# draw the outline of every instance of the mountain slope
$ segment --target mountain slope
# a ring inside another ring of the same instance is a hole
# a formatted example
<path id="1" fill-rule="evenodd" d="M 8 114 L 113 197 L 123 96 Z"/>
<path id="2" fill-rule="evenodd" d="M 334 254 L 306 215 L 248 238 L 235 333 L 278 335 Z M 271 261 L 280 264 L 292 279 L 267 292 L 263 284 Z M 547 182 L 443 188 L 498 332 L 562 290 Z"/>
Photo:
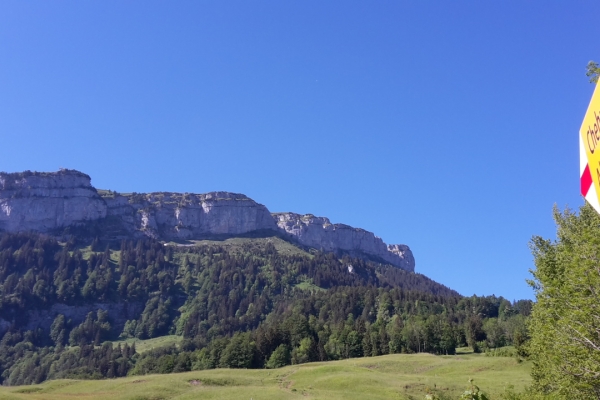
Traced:
<path id="1" fill-rule="evenodd" d="M 95 378 L 222 367 L 251 368 L 402 352 L 428 352 L 452 355 L 457 344 L 487 339 L 482 327 L 483 318 L 504 319 L 502 335 L 489 336 L 494 345 L 512 342 L 516 330 L 522 327 L 526 304 L 512 304 L 501 298 L 463 298 L 453 291 L 419 274 L 411 273 L 389 265 L 297 247 L 277 236 L 215 240 L 166 245 L 153 239 L 132 241 L 124 240 L 115 248 L 94 239 L 90 244 L 75 242 L 60 243 L 48 235 L 0 234 L 0 337 L 0 378 L 3 384 L 14 385 L 68 377 Z M 115 348 L 107 341 L 130 338 L 147 339 L 170 334 L 183 336 L 178 347 L 168 346 L 139 354 L 128 345 Z"/>

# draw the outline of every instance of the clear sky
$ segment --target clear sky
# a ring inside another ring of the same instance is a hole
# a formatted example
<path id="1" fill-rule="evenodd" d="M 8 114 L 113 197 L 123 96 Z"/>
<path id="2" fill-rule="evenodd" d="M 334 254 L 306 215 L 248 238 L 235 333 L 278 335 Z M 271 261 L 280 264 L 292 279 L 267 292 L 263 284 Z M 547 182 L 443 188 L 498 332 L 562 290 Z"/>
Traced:
<path id="1" fill-rule="evenodd" d="M 408 243 L 416 257 L 416 270 L 466 295 L 500 295 L 509 299 L 534 298 L 525 281 L 534 265 L 527 245 L 532 235 L 555 238 L 552 205 L 578 207 L 583 201 L 579 194 L 578 131 L 593 90 L 584 73 L 588 60 L 600 60 L 598 36 L 600 2 L 596 1 L 123 1 L 5 1 L 0 2 L 0 170 L 11 172 L 26 170 L 54 171 L 63 166 L 90 174 L 93 186 L 125 192 L 172 191 L 200 193 L 217 190 L 244 193 L 272 210 L 311 213 L 374 232 L 387 243 Z"/>

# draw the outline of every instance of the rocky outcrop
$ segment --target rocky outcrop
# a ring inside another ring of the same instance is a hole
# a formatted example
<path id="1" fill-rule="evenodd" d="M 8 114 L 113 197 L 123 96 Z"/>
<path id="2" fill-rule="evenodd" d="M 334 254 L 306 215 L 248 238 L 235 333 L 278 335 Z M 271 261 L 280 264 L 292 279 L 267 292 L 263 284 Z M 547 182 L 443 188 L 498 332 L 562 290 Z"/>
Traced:
<path id="1" fill-rule="evenodd" d="M 277 232 L 293 239 L 302 245 L 326 251 L 342 251 L 383 261 L 408 271 L 414 271 L 415 262 L 411 250 L 405 245 L 386 245 L 380 238 L 365 230 L 341 224 L 332 224 L 327 218 L 291 213 L 281 213 L 271 214 L 267 208 L 242 194 L 223 192 L 213 192 L 205 194 L 173 193 L 164 192 L 122 195 L 111 191 L 97 190 L 93 187 L 89 176 L 78 171 L 62 169 L 53 173 L 26 172 L 20 173 L 0 173 L 0 231 L 14 232 L 21 231 L 53 232 L 66 227 L 90 224 L 97 224 L 105 236 L 115 239 L 121 238 L 147 236 L 162 240 L 197 239 L 215 236 L 233 236 L 258 231 L 268 230 Z"/>
<path id="2" fill-rule="evenodd" d="M 128 235 L 137 236 L 145 235 L 159 239 L 186 239 L 214 235 L 236 235 L 264 229 L 276 230 L 277 226 L 267 208 L 244 195 L 225 192 L 214 192 L 205 194 L 158 193 L 121 195 L 108 191 L 99 192 L 93 187 L 89 176 L 80 172 L 71 170 L 61 170 L 54 173 L 27 172 L 19 173 L 0 173 L 0 231 L 14 232 L 25 231 L 50 232 L 62 228 L 101 220 L 108 216 L 119 221 L 121 227 Z"/>
<path id="3" fill-rule="evenodd" d="M 405 245 L 386 245 L 382 240 L 371 232 L 361 229 L 342 224 L 332 224 L 328 218 L 315 216 L 311 214 L 302 215 L 294 213 L 278 213 L 273 214 L 279 228 L 292 235 L 299 243 L 325 251 L 345 251 L 359 255 L 362 254 L 378 258 L 382 260 L 405 270 L 414 271 L 415 262 L 411 250 Z"/>
<path id="4" fill-rule="evenodd" d="M 415 261 L 414 256 L 412 252 L 408 246 L 403 244 L 391 244 L 387 246 L 387 248 L 389 253 L 394 255 L 390 255 L 382 256 L 383 259 L 390 262 L 390 263 L 408 271 L 414 272 L 415 265 Z"/>
<path id="5" fill-rule="evenodd" d="M 116 216 L 122 219 L 132 231 L 141 232 L 148 236 L 160 239 L 190 239 L 218 235 L 237 235 L 259 230 L 273 230 L 277 229 L 276 225 L 267 208 L 242 194 L 223 192 L 214 192 L 206 194 L 188 194 L 159 192 L 161 193 L 135 194 L 129 196 L 115 195 L 106 197 L 108 208 L 108 215 Z"/>
<path id="6" fill-rule="evenodd" d="M 9 174 L 0 172 L 0 230 L 11 232 L 29 230 L 46 232 L 63 227 L 100 219 L 105 217 L 107 213 L 107 205 L 90 183 L 90 177 L 77 171 L 67 170 L 61 170 L 55 173 L 26 172 Z"/>

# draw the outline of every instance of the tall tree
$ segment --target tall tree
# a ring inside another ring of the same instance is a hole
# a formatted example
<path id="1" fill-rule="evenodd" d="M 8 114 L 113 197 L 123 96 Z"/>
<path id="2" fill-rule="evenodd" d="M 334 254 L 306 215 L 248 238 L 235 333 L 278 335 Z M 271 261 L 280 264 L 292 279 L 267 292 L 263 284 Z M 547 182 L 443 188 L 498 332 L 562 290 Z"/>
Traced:
<path id="1" fill-rule="evenodd" d="M 554 394 L 566 398 L 580 399 L 600 398 L 600 216 L 586 203 L 578 214 L 568 209 L 561 213 L 558 209 L 554 208 L 554 217 L 557 227 L 557 240 L 553 241 L 534 236 L 530 243 L 537 269 L 532 272 L 534 279 L 529 282 L 536 292 L 537 302 L 534 306 L 529 326 L 531 337 L 529 348 L 533 363 L 532 374 L 535 390 L 544 395 Z"/>

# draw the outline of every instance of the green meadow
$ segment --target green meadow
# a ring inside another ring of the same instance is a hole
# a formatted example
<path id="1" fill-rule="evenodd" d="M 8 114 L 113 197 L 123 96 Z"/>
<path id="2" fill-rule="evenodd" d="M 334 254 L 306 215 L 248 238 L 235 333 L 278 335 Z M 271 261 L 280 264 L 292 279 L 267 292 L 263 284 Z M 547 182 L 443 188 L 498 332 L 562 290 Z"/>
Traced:
<path id="1" fill-rule="evenodd" d="M 511 357 L 491 357 L 459 351 L 455 356 L 437 356 L 425 353 L 408 355 L 400 354 L 295 365 L 273 370 L 262 369 L 258 370 L 220 369 L 161 375 L 131 376 L 123 378 L 103 380 L 62 380 L 48 381 L 38 385 L 7 387 L 0 387 L 0 399 L 22 400 L 83 399 L 139 400 L 232 399 L 270 400 L 281 399 L 424 399 L 428 390 L 433 390 L 443 398 L 457 399 L 466 388 L 470 378 L 492 399 L 498 399 L 509 387 L 521 392 L 530 382 L 530 363 Z"/>

